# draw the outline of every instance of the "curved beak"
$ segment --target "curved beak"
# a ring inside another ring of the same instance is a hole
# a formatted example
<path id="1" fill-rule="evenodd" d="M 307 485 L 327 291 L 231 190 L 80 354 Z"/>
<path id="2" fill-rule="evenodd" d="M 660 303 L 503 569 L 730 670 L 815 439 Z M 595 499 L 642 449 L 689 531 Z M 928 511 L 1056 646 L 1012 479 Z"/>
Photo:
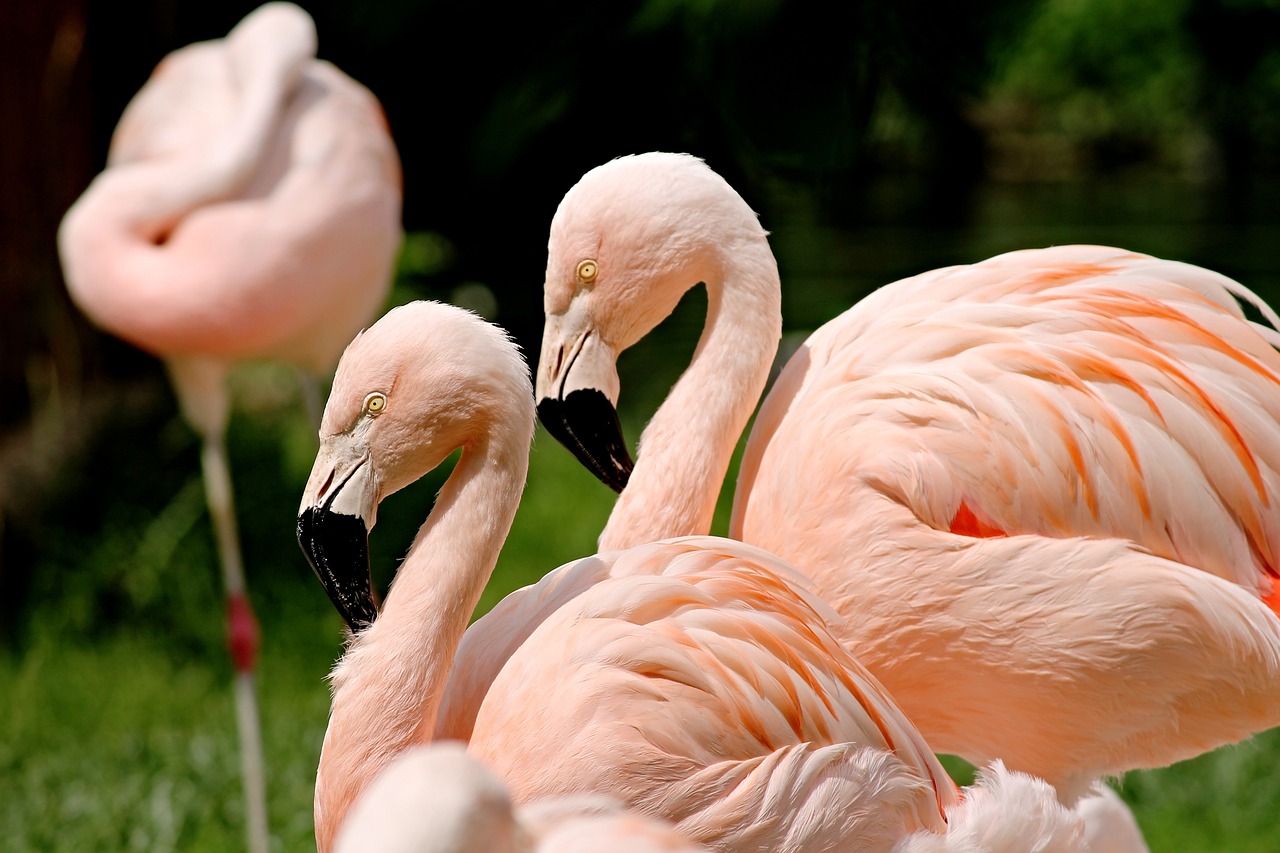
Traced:
<path id="1" fill-rule="evenodd" d="M 574 322 L 571 314 L 547 316 L 536 382 L 537 414 L 547 431 L 567 448 L 599 479 L 615 491 L 620 493 L 627 484 L 633 465 L 617 415 L 616 404 L 619 392 L 619 382 L 616 370 L 616 352 L 591 329 Z"/>
<path id="2" fill-rule="evenodd" d="M 304 492 L 298 516 L 297 535 L 300 547 L 336 609 L 354 633 L 372 624 L 379 611 L 372 590 L 368 546 L 368 532 L 376 522 L 377 488 L 368 455 L 351 435 L 341 435 L 323 441 Z"/>

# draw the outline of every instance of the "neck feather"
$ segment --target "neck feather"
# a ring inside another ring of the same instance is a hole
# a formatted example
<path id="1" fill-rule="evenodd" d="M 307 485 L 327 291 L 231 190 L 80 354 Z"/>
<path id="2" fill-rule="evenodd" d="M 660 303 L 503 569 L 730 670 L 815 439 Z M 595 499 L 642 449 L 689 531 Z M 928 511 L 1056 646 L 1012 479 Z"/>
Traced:
<path id="1" fill-rule="evenodd" d="M 707 321 L 690 366 L 686 369 L 643 433 L 634 470 L 600 538 L 600 550 L 623 548 L 673 536 L 708 533 L 733 450 L 765 387 L 781 333 L 780 283 L 775 260 L 762 231 L 736 246 L 725 248 L 722 277 L 707 279 L 708 300 Z"/>
<path id="2" fill-rule="evenodd" d="M 334 695 L 330 722 L 321 756 L 316 793 L 316 828 L 320 850 L 327 850 L 348 809 L 377 774 L 402 750 L 430 740 L 454 654 L 494 567 L 515 514 L 527 472 L 528 446 L 499 449 L 490 444 L 467 447 L 398 571 L 383 608 L 375 623 L 357 637 L 333 675 Z"/>

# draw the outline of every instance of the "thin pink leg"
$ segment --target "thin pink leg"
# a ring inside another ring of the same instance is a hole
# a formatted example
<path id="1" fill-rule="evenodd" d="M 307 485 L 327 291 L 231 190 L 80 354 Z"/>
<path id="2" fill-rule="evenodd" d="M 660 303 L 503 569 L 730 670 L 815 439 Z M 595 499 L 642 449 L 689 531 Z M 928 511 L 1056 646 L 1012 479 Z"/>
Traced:
<path id="1" fill-rule="evenodd" d="M 246 810 L 246 827 L 249 853 L 268 853 L 269 843 L 265 787 L 265 777 L 260 720 L 254 675 L 259 645 L 259 630 L 247 594 L 225 440 L 230 411 L 226 364 L 201 358 L 175 358 L 166 362 L 184 416 L 202 438 L 201 463 L 206 496 L 218 550 L 227 605 L 228 647 L 235 668 L 234 689 Z"/>
<path id="2" fill-rule="evenodd" d="M 269 844 L 262 739 L 254 673 L 259 645 L 259 629 L 246 590 L 233 503 L 230 478 L 223 440 L 219 437 L 215 439 L 206 438 L 202 451 L 202 466 L 207 498 L 217 542 L 227 603 L 228 644 L 235 670 L 235 698 L 245 795 L 248 850 L 252 853 L 268 853 Z"/>

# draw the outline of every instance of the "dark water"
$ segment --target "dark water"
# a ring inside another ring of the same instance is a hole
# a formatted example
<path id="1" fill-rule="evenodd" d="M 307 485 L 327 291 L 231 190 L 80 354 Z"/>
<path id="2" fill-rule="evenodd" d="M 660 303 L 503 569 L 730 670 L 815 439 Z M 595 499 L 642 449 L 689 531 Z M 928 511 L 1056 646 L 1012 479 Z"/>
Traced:
<path id="1" fill-rule="evenodd" d="M 783 287 L 784 349 L 796 347 L 806 334 L 885 283 L 942 266 L 974 262 L 1011 250 L 1075 243 L 1105 244 L 1201 265 L 1233 277 L 1280 307 L 1280 183 L 1272 181 L 1232 189 L 1165 179 L 1100 179 L 1088 182 L 1023 184 L 989 182 L 951 193 L 917 179 L 886 179 L 868 187 L 842 223 L 820 213 L 812 198 L 780 188 L 768 201 L 754 200 L 778 259 Z M 669 320 L 621 357 L 619 368 L 622 379 L 624 419 L 643 424 L 690 358 L 705 315 L 705 296 L 700 288 L 691 291 Z"/>
<path id="2" fill-rule="evenodd" d="M 973 262 L 1005 251 L 1071 243 L 1105 244 L 1198 264 L 1234 277 L 1274 303 L 1280 295 L 1280 183 L 1261 183 L 1234 190 L 1171 181 L 1101 179 L 1086 183 L 1030 184 L 985 184 L 950 199 L 918 183 L 886 180 L 868 190 L 862 221 L 835 227 L 790 216 L 769 226 L 784 278 L 784 315 L 790 329 L 812 328 L 874 288 L 898 278 L 949 264 Z"/>

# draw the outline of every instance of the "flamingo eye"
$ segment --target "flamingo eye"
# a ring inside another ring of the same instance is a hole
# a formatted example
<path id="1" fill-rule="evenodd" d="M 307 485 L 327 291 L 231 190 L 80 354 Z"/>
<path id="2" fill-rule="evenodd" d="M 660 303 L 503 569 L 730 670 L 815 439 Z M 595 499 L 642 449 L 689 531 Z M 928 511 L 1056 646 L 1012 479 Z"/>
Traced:
<path id="1" fill-rule="evenodd" d="M 577 266 L 576 273 L 580 281 L 587 283 L 593 282 L 598 273 L 598 265 L 596 261 L 591 259 L 583 259 Z"/>
<path id="2" fill-rule="evenodd" d="M 387 403 L 386 395 L 380 392 L 373 392 L 366 396 L 363 405 L 363 410 L 365 414 L 375 417 L 384 411 Z"/>

